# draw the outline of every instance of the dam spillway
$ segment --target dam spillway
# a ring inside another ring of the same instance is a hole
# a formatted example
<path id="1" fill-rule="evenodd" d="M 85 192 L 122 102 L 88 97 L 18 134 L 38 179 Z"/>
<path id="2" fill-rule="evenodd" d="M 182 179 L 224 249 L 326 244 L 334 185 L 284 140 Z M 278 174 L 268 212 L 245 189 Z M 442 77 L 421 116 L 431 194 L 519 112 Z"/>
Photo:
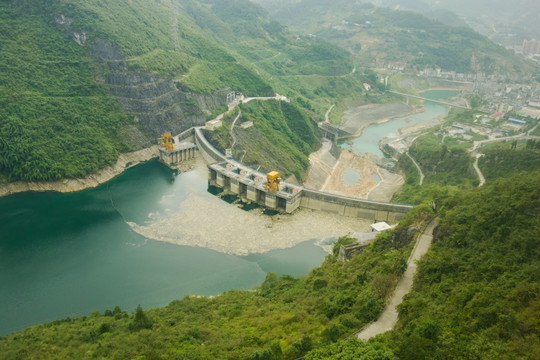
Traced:
<path id="1" fill-rule="evenodd" d="M 279 191 L 272 191 L 266 190 L 266 175 L 235 161 L 227 161 L 219 163 L 208 165 L 208 178 L 210 184 L 230 191 L 240 197 L 272 209 L 283 211 L 291 213 L 299 207 L 302 190 L 301 186 L 286 182 L 282 182 Z"/>

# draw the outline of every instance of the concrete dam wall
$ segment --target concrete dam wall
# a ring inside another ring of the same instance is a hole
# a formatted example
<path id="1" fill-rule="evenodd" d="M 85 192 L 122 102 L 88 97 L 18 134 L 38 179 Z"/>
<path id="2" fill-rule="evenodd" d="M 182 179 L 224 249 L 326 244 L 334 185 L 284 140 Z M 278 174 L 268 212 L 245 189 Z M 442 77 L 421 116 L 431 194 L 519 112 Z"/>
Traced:
<path id="1" fill-rule="evenodd" d="M 355 217 L 377 221 L 400 221 L 404 216 L 413 206 L 408 205 L 368 200 L 336 194 L 323 192 L 304 187 L 302 193 L 300 207 L 316 210 L 324 211 L 351 217 Z"/>
<path id="2" fill-rule="evenodd" d="M 198 148 L 209 163 L 209 181 L 212 185 L 220 187 L 232 192 L 250 201 L 256 202 L 267 207 L 291 213 L 299 207 L 338 214 L 345 216 L 361 218 L 376 221 L 400 221 L 413 206 L 408 205 L 368 200 L 347 196 L 318 191 L 300 185 L 283 182 L 280 191 L 271 192 L 264 189 L 264 182 L 266 175 L 233 160 L 227 158 L 210 144 L 203 133 L 200 127 L 194 129 L 193 135 Z"/>

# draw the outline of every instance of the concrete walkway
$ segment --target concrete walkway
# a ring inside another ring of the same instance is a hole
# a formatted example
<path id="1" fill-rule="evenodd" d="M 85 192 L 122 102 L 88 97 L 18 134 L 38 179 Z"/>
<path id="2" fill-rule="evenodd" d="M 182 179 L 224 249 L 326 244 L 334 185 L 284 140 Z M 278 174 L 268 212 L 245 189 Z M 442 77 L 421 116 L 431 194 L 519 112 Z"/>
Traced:
<path id="1" fill-rule="evenodd" d="M 416 262 L 425 254 L 431 245 L 433 230 L 435 226 L 435 218 L 428 225 L 422 234 L 418 238 L 414 248 L 409 258 L 407 269 L 398 283 L 390 299 L 383 312 L 376 321 L 368 325 L 357 333 L 357 337 L 362 340 L 367 340 L 375 336 L 383 333 L 392 330 L 397 322 L 398 318 L 397 306 L 402 302 L 404 296 L 410 291 L 417 268 Z"/>

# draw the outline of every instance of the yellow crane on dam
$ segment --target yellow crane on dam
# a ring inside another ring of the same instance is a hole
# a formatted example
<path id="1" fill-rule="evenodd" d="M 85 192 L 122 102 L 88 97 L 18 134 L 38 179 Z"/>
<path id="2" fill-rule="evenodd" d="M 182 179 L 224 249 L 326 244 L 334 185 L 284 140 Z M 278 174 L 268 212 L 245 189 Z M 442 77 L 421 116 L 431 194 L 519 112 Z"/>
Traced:
<path id="1" fill-rule="evenodd" d="M 279 177 L 279 173 L 276 171 L 271 171 L 271 172 L 267 174 L 267 179 L 265 187 L 265 190 L 272 192 L 279 191 L 279 185 L 282 179 Z"/>
<path id="2" fill-rule="evenodd" d="M 161 147 L 166 149 L 167 151 L 172 152 L 174 149 L 174 141 L 171 133 L 164 133 L 161 138 Z"/>

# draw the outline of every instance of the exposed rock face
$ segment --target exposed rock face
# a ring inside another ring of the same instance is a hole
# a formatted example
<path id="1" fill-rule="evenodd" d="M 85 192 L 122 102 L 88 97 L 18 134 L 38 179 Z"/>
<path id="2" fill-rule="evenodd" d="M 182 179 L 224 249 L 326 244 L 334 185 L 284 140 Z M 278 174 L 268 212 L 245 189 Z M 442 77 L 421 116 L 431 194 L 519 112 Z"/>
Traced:
<path id="1" fill-rule="evenodd" d="M 106 67 L 109 72 L 102 80 L 116 98 L 124 111 L 134 116 L 135 121 L 145 133 L 149 134 L 153 138 L 158 137 L 165 132 L 179 133 L 193 126 L 199 126 L 204 124 L 206 119 L 202 110 L 210 111 L 226 102 L 226 93 L 209 96 L 199 95 L 193 95 L 180 89 L 174 81 L 170 78 L 160 75 L 134 71 L 129 69 L 122 53 L 103 40 L 98 39 L 92 46 L 94 54 L 99 62 Z"/>
<path id="2" fill-rule="evenodd" d="M 102 74 L 96 74 L 96 80 L 108 87 L 111 94 L 116 97 L 122 109 L 132 116 L 137 126 L 129 126 L 121 131 L 129 134 L 128 144 L 135 149 L 140 149 L 152 143 L 165 132 L 171 132 L 177 134 L 191 127 L 204 125 L 206 120 L 205 113 L 210 114 L 214 109 L 226 104 L 227 96 L 227 88 L 212 95 L 193 94 L 180 82 L 175 82 L 172 78 L 163 75 L 140 72 L 129 68 L 124 54 L 106 41 L 96 38 L 91 43 L 87 41 L 87 33 L 83 31 L 75 32 L 70 27 L 73 20 L 61 14 L 55 17 L 55 21 L 63 31 L 81 46 L 89 46 L 95 59 L 106 71 Z"/>

